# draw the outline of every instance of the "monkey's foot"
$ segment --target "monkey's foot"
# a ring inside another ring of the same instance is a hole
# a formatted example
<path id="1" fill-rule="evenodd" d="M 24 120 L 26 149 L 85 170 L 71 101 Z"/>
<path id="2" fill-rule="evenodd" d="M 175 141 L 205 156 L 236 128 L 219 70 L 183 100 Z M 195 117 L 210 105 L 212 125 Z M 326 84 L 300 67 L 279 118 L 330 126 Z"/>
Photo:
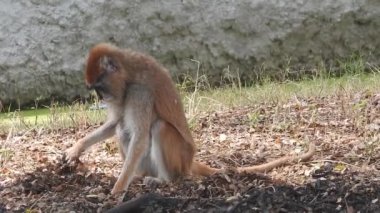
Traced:
<path id="1" fill-rule="evenodd" d="M 164 182 L 162 179 L 156 177 L 146 176 L 143 181 L 143 184 L 151 188 L 158 188 L 156 187 Z"/>
<path id="2" fill-rule="evenodd" d="M 116 197 L 123 194 L 127 189 L 125 189 L 121 186 L 120 186 L 116 183 L 113 188 L 111 192 L 111 196 L 112 195 Z"/>

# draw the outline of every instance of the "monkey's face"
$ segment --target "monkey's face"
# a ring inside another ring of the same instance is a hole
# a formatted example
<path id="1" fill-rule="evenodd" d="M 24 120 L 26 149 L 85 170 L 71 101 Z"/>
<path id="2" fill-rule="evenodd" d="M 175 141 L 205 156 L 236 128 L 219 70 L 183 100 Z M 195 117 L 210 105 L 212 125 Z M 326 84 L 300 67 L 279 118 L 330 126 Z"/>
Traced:
<path id="1" fill-rule="evenodd" d="M 99 99 L 106 101 L 111 101 L 113 98 L 113 96 L 111 92 L 110 93 L 110 88 L 105 80 L 106 79 L 99 79 L 95 84 L 91 85 L 88 86 L 88 89 L 94 89 Z"/>
<path id="2" fill-rule="evenodd" d="M 122 79 L 123 79 L 120 75 L 121 71 L 117 61 L 110 57 L 106 56 L 101 56 L 98 60 L 95 67 L 88 67 L 86 71 L 86 77 L 87 85 L 88 89 L 94 89 L 98 97 L 103 100 L 107 102 L 113 102 L 118 100 L 122 98 L 122 94 L 123 86 Z M 92 81 L 89 81 L 90 78 Z"/>

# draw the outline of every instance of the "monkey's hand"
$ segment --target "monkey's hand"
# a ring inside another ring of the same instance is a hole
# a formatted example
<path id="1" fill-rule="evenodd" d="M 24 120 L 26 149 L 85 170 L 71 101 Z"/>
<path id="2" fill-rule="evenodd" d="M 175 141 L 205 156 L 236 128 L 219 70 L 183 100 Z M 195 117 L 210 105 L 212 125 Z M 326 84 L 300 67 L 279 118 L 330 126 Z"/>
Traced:
<path id="1" fill-rule="evenodd" d="M 79 161 L 79 158 L 82 152 L 82 150 L 80 144 L 76 143 L 78 144 L 76 144 L 70 148 L 66 150 L 65 155 L 65 160 L 67 160 L 69 162 L 75 162 Z"/>

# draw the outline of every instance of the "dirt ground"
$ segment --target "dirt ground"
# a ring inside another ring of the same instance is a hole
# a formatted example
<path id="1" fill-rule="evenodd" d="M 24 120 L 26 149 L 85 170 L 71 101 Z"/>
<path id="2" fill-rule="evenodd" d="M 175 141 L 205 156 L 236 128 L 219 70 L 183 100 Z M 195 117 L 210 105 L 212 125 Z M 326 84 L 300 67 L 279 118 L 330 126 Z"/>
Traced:
<path id="1" fill-rule="evenodd" d="M 143 185 L 141 179 L 137 179 L 132 183 L 124 197 L 124 201 L 129 201 L 127 208 L 136 212 L 346 212 L 380 212 L 380 95 L 364 93 L 352 95 L 339 94 L 330 97 L 303 99 L 295 98 L 286 103 L 265 103 L 199 115 L 197 120 L 193 125 L 193 134 L 198 144 L 196 159 L 215 167 L 227 167 L 259 164 L 287 154 L 294 154 L 306 151 L 308 142 L 316 143 L 317 151 L 312 160 L 280 167 L 264 174 L 238 174 L 231 172 L 203 178 L 189 177 L 174 182 L 151 187 Z M 96 126 L 52 131 L 39 129 L 1 135 L 2 153 L 0 173 L 0 212 L 104 212 L 116 206 L 123 197 L 111 197 L 109 194 L 120 170 L 121 163 L 117 148 L 113 140 L 95 146 L 83 155 L 80 165 L 64 165 L 61 160 L 63 151 Z"/>

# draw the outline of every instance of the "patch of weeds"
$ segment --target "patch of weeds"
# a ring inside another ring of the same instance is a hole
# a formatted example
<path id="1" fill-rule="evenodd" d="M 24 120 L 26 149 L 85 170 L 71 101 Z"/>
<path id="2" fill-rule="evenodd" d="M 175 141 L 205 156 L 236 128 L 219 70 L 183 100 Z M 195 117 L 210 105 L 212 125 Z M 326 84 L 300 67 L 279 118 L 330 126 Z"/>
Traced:
<path id="1" fill-rule="evenodd" d="M 351 57 L 346 60 L 342 61 L 338 61 L 339 67 L 342 74 L 349 75 L 355 75 L 365 73 L 366 66 L 362 56 L 359 54 L 353 54 Z"/>
<path id="2" fill-rule="evenodd" d="M 273 124 L 271 130 L 274 132 L 278 132 L 280 133 L 285 131 L 290 128 L 291 124 L 287 122 L 280 122 L 276 124 Z"/>
<path id="3" fill-rule="evenodd" d="M 227 85 L 228 87 L 241 89 L 242 88 L 241 75 L 239 71 L 239 70 L 234 71 L 236 72 L 232 72 L 228 67 L 224 69 L 223 68 L 221 79 L 221 85 Z"/>
<path id="4" fill-rule="evenodd" d="M 176 84 L 176 87 L 180 93 L 180 94 L 185 95 L 189 93 L 193 93 L 196 91 L 200 91 L 209 90 L 211 89 L 211 85 L 209 81 L 208 77 L 205 73 L 201 73 L 200 68 L 200 62 L 195 60 L 190 60 L 193 62 L 197 64 L 197 69 L 195 73 L 196 74 L 195 76 L 188 74 L 182 74 L 178 84 Z"/>
<path id="5" fill-rule="evenodd" d="M 48 125 L 55 129 L 59 128 L 62 124 L 62 117 L 60 116 L 62 112 L 62 110 L 58 105 L 58 103 L 52 103 L 50 107 L 48 107 L 49 109 L 49 114 L 47 122 Z"/>
<path id="6" fill-rule="evenodd" d="M 9 124 L 8 129 L 8 130 L 13 129 L 25 129 L 29 128 L 29 124 L 28 123 L 24 117 L 21 113 L 20 110 L 16 110 L 13 112 L 7 113 L 7 114 L 4 120 L 4 122 L 6 118 L 7 119 Z"/>
<path id="7" fill-rule="evenodd" d="M 106 118 L 106 111 L 102 109 L 96 109 L 90 110 L 88 104 L 85 104 L 78 102 L 74 103 L 65 107 L 69 118 L 70 118 L 70 123 L 67 124 L 70 126 L 80 127 L 83 126 L 88 126 L 94 124 L 98 124 L 105 120 Z M 99 106 L 100 103 L 98 99 L 94 99 L 92 102 L 93 107 L 94 106 Z"/>
<path id="8" fill-rule="evenodd" d="M 368 100 L 361 100 L 356 103 L 352 104 L 351 108 L 346 109 L 345 113 L 348 118 L 352 119 L 353 123 L 356 128 L 365 132 L 367 132 L 366 134 L 370 133 L 366 130 L 369 120 L 368 121 L 369 118 L 368 113 L 371 113 L 367 110 L 368 106 Z M 346 105 L 348 103 L 341 103 Z"/>
<path id="9" fill-rule="evenodd" d="M 94 124 L 98 124 L 102 122 L 106 117 L 106 111 L 101 109 L 97 110 L 89 110 L 89 104 L 79 102 L 75 102 L 69 105 L 63 104 L 57 102 L 53 102 L 48 106 L 43 105 L 38 108 L 33 107 L 32 109 L 20 111 L 21 110 L 16 110 L 12 112 L 4 113 L 1 115 L 2 119 L 0 121 L 0 127 L 5 127 L 1 129 L 5 135 L 12 128 L 17 131 L 24 129 L 40 128 L 51 129 L 59 129 L 73 127 L 85 127 Z M 95 103 L 98 100 L 94 100 Z"/>
<path id="10" fill-rule="evenodd" d="M 374 157 L 378 154 L 379 150 L 379 149 L 376 148 L 380 147 L 380 139 L 378 137 L 374 137 L 373 139 L 365 143 L 365 150 L 364 148 L 366 155 L 366 156 L 370 157 Z"/>
<path id="11" fill-rule="evenodd" d="M 251 127 L 255 127 L 262 119 L 262 118 L 261 114 L 257 111 L 253 111 L 253 112 L 248 113 L 248 120 L 249 124 Z"/>
<path id="12" fill-rule="evenodd" d="M 31 208 L 27 208 L 26 210 L 25 208 L 25 213 L 37 213 L 41 211 L 39 211 Z"/>
<path id="13" fill-rule="evenodd" d="M 0 167 L 3 167 L 4 163 L 5 163 L 9 160 L 11 159 L 14 154 L 14 151 L 10 149 L 8 149 L 4 147 L 2 148 L 0 148 Z"/>
<path id="14" fill-rule="evenodd" d="M 367 100 L 363 99 L 365 100 L 361 100 L 358 102 L 353 104 L 353 110 L 360 111 L 366 108 L 368 104 L 368 100 Z"/>
<path id="15" fill-rule="evenodd" d="M 189 127 L 190 130 L 194 130 L 197 126 L 198 124 L 199 126 L 199 122 L 200 116 L 198 115 L 194 116 L 190 117 L 192 118 L 187 119 Z"/>
<path id="16" fill-rule="evenodd" d="M 185 81 L 187 85 L 187 87 L 182 86 L 179 90 L 185 91 L 189 91 L 188 85 L 192 85 L 191 86 L 193 90 L 192 91 L 187 93 L 184 98 L 184 105 L 187 116 L 190 121 L 191 124 L 191 120 L 199 114 L 199 107 L 201 103 L 203 98 L 199 95 L 199 91 L 203 90 L 210 89 L 210 86 L 207 78 L 206 75 L 200 75 L 200 62 L 195 60 L 191 60 L 197 64 L 196 76 L 193 80 L 190 76 L 186 77 L 187 81 Z"/>

